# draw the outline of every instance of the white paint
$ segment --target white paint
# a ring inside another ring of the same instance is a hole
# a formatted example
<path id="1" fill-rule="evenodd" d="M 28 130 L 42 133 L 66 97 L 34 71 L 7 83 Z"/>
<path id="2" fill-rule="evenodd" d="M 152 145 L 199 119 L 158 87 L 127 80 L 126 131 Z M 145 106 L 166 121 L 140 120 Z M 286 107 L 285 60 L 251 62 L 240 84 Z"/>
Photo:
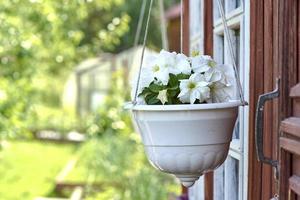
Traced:
<path id="1" fill-rule="evenodd" d="M 244 74 L 243 81 L 245 100 L 249 102 L 250 90 L 249 86 L 250 76 L 250 1 L 247 1 L 243 2 L 242 0 L 242 5 L 244 9 L 244 42 L 243 40 L 244 46 Z M 249 135 L 248 137 L 249 129 L 249 108 L 247 105 L 244 109 L 243 117 L 244 125 L 243 129 L 244 135 L 243 139 L 244 153 L 244 157 L 242 169 L 243 172 L 241 176 L 241 180 L 243 180 L 243 184 L 241 189 L 242 191 L 242 195 L 240 199 L 242 199 L 247 200 L 248 190 L 248 155 L 249 139 L 248 141 Z"/>
<path id="2" fill-rule="evenodd" d="M 204 4 L 203 0 L 189 0 L 190 6 L 190 52 L 197 51 L 201 53 L 205 52 L 204 51 Z M 193 186 L 189 188 L 189 199 L 192 200 L 204 200 L 204 176 L 201 176 L 197 182 Z"/>
<path id="3" fill-rule="evenodd" d="M 214 189 L 213 196 L 214 194 L 214 199 L 219 200 L 224 200 L 224 163 L 223 165 L 218 168 L 218 169 L 214 171 Z"/>
<path id="4" fill-rule="evenodd" d="M 249 107 L 246 106 L 239 108 L 239 139 L 235 138 L 231 143 L 229 152 L 231 161 L 226 161 L 226 164 L 224 164 L 214 171 L 214 199 L 219 200 L 223 200 L 225 197 L 224 189 L 231 191 L 225 193 L 229 194 L 232 192 L 239 195 L 233 197 L 242 200 L 247 200 L 248 180 L 248 151 Z M 230 29 L 235 30 L 240 29 L 240 75 L 244 93 L 245 100 L 249 102 L 249 84 L 250 62 L 250 1 L 240 0 L 241 4 L 238 8 L 234 8 L 236 0 L 223 0 L 223 4 L 225 2 L 226 15 L 227 23 Z M 217 62 L 222 63 L 229 60 L 224 55 L 228 55 L 224 47 L 224 28 L 219 13 L 216 0 L 213 0 L 214 8 L 214 58 Z M 193 200 L 200 200 L 204 199 L 204 190 L 203 181 L 198 181 L 200 182 L 189 191 L 193 191 L 189 197 Z M 190 38 L 191 50 L 204 47 L 203 43 L 199 43 L 200 38 L 203 42 L 203 36 L 201 39 L 201 34 L 203 35 L 203 30 L 200 30 L 198 35 L 193 33 Z M 192 31 L 194 26 L 203 25 L 203 15 L 201 15 L 200 24 L 193 10 L 190 14 L 190 27 Z M 235 186 L 238 185 L 238 189 L 234 187 L 236 191 L 232 191 L 228 186 L 232 184 L 229 177 L 238 177 L 238 181 L 235 179 Z M 202 3 L 201 7 L 203 10 L 203 0 L 190 0 L 190 5 L 194 5 L 190 8 L 196 10 L 195 5 L 195 1 L 201 1 Z M 239 163 L 238 165 L 234 165 L 235 161 Z M 235 176 L 233 174 L 233 172 L 237 172 Z M 199 192 L 196 194 L 195 190 Z M 236 167 L 236 166 L 238 166 L 238 171 Z M 227 196 L 228 199 L 231 196 Z"/>
<path id="5" fill-rule="evenodd" d="M 214 170 L 223 163 L 227 156 L 235 122 L 237 117 L 238 108 L 242 103 L 238 100 L 221 103 L 179 105 L 133 105 L 131 109 L 140 134 L 146 151 L 147 156 L 153 166 L 163 172 L 173 174 L 181 181 L 184 186 L 188 187 L 192 186 L 199 177 L 206 172 Z"/>
<path id="6" fill-rule="evenodd" d="M 196 51 L 200 51 L 200 53 L 203 53 L 204 51 L 204 15 L 203 0 L 191 0 L 189 1 L 190 5 L 190 31 L 190 52 Z"/>
<path id="7" fill-rule="evenodd" d="M 248 107 L 239 107 L 239 136 L 233 140 L 230 146 L 229 156 L 224 165 L 224 174 L 220 173 L 215 173 L 215 194 L 215 199 L 221 199 L 220 194 L 221 192 L 220 188 L 223 183 L 224 191 L 223 197 L 227 200 L 236 199 L 242 200 L 247 198 L 248 151 L 248 117 L 249 111 Z M 247 1 L 245 6 L 242 1 L 240 8 L 235 8 L 235 0 L 225 0 L 226 19 L 230 29 L 230 33 L 235 42 L 234 45 L 236 49 L 238 45 L 233 31 L 240 30 L 239 51 L 239 71 L 246 101 L 249 101 L 249 53 L 250 49 L 249 40 L 249 13 L 250 3 Z M 227 42 L 223 40 L 224 34 L 224 27 L 218 14 L 215 13 L 214 28 L 214 57 L 217 61 L 222 60 L 226 63 L 231 63 Z M 214 6 L 214 12 L 218 12 L 216 3 Z M 246 11 L 244 7 L 247 7 Z"/>
<path id="8" fill-rule="evenodd" d="M 189 196 L 189 200 L 202 200 L 206 199 L 204 197 L 204 176 L 201 176 L 198 181 L 197 180 L 193 186 L 189 188 L 189 193 L 188 191 Z"/>

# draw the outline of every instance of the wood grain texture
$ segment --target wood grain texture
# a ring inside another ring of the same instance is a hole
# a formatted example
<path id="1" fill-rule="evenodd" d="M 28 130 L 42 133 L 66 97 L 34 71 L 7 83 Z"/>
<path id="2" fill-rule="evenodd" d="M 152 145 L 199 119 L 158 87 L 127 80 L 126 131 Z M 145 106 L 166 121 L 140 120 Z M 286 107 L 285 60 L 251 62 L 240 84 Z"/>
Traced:
<path id="1" fill-rule="evenodd" d="M 300 142 L 296 140 L 282 137 L 280 139 L 280 147 L 284 149 L 286 151 L 291 152 L 289 153 L 300 155 Z"/>
<path id="2" fill-rule="evenodd" d="M 279 128 L 280 121 L 286 117 L 291 116 L 293 112 L 292 102 L 289 96 L 289 91 L 291 87 L 297 83 L 299 70 L 297 53 L 299 49 L 298 40 L 299 40 L 297 31 L 299 22 L 297 21 L 299 13 L 299 1 L 295 0 L 267 0 L 263 1 L 255 0 L 251 0 L 250 17 L 251 21 L 250 28 L 251 32 L 250 39 L 250 100 L 249 108 L 250 110 L 249 139 L 249 193 L 248 195 L 249 199 L 269 199 L 277 192 L 277 185 L 273 176 L 273 172 L 271 167 L 256 162 L 254 127 L 254 119 L 257 97 L 260 94 L 271 91 L 274 87 L 275 81 L 277 77 L 281 77 L 280 94 L 279 99 L 269 102 L 265 105 L 264 126 L 264 154 L 278 161 L 279 150 L 278 146 Z M 290 157 L 283 152 L 284 165 L 290 167 Z M 261 180 L 262 184 L 258 184 Z"/>
<path id="3" fill-rule="evenodd" d="M 213 5 L 212 0 L 204 0 L 204 53 L 209 55 L 213 56 Z"/>
<path id="4" fill-rule="evenodd" d="M 296 194 L 300 195 L 300 176 L 293 175 L 293 176 L 289 178 L 289 185 L 290 189 L 294 191 Z"/>
<path id="5" fill-rule="evenodd" d="M 298 83 L 298 84 L 292 87 L 290 91 L 290 97 L 295 98 L 296 97 L 300 97 L 300 83 Z"/>
<path id="6" fill-rule="evenodd" d="M 280 77 L 279 68 L 277 63 L 279 63 L 278 57 L 279 51 L 278 52 L 279 40 L 279 30 L 278 26 L 279 22 L 279 16 L 278 11 L 279 7 L 278 2 L 282 0 L 273 0 L 273 52 L 273 87 L 275 84 L 276 79 Z M 281 119 L 280 120 L 279 109 L 279 99 L 277 98 L 273 100 L 273 116 L 272 125 L 271 125 L 273 129 L 272 136 L 273 134 L 272 141 L 272 147 L 273 149 L 272 154 L 272 158 L 279 160 L 279 150 L 278 146 L 279 136 L 279 126 Z M 278 184 L 272 184 L 272 194 L 279 193 L 279 191 Z M 272 182 L 276 183 L 276 181 L 274 176 L 272 176 Z"/>
<path id="7" fill-rule="evenodd" d="M 280 118 L 283 119 L 293 115 L 293 105 L 292 100 L 289 98 L 290 88 L 297 84 L 298 79 L 299 63 L 298 64 L 299 57 L 299 49 L 298 47 L 299 33 L 296 32 L 299 30 L 297 21 L 299 17 L 299 1 L 295 0 L 279 0 L 279 29 L 279 55 L 278 53 L 281 79 L 281 84 L 280 107 Z M 286 138 L 280 138 L 280 146 L 282 147 L 281 154 L 280 167 L 281 171 L 280 176 L 280 199 L 284 200 L 289 198 L 288 180 L 292 173 L 291 169 L 292 163 L 292 156 L 289 151 L 293 149 L 296 141 L 291 140 Z M 289 148 L 288 152 L 285 148 Z"/>
<path id="8" fill-rule="evenodd" d="M 300 178 L 300 155 L 293 155 L 293 161 L 292 166 L 293 164 L 292 168 L 293 166 L 292 171 L 293 169 L 293 174 L 299 176 Z"/>
<path id="9" fill-rule="evenodd" d="M 299 57 L 300 49 L 300 3 L 298 0 L 298 13 L 297 18 L 298 24 L 298 28 L 297 32 L 298 31 L 297 37 L 298 43 L 297 41 L 298 47 L 297 46 L 298 51 L 298 80 L 296 81 L 300 82 L 300 67 L 299 69 L 300 63 L 300 55 Z"/>
<path id="10" fill-rule="evenodd" d="M 204 0 L 204 54 L 213 56 L 213 5 L 212 0 Z M 204 175 L 204 185 L 205 189 L 204 196 L 205 200 L 213 200 L 214 182 L 214 174 L 215 173 L 211 172 Z"/>
<path id="11" fill-rule="evenodd" d="M 300 139 L 300 118 L 298 117 L 290 117 L 286 119 L 281 122 L 280 130 L 283 132 L 287 133 L 296 137 L 299 137 Z"/>
<path id="12" fill-rule="evenodd" d="M 293 116 L 298 117 L 300 117 L 300 83 L 298 83 L 298 84 L 291 88 L 290 94 L 290 98 L 291 96 L 293 103 L 292 101 L 293 105 Z M 300 53 L 300 50 L 298 45 L 298 50 Z M 300 64 L 298 61 L 298 66 L 300 66 Z M 299 82 L 299 78 L 298 76 L 298 80 Z M 297 70 L 300 71 L 300 69 Z M 299 10 L 300 12 L 300 9 Z M 300 59 L 300 56 L 299 57 Z"/>
<path id="13" fill-rule="evenodd" d="M 268 92 L 273 90 L 273 65 L 274 67 L 273 58 L 273 4 L 272 0 L 264 0 L 264 13 L 263 17 L 264 27 L 264 53 L 263 51 L 264 58 L 263 62 L 264 68 L 264 92 Z M 263 148 L 264 154 L 268 157 L 272 158 L 273 143 L 269 141 L 273 141 L 273 110 L 272 106 L 274 101 L 270 101 L 265 104 L 264 109 L 264 128 L 263 137 L 264 143 Z M 273 175 L 272 173 L 273 169 L 270 165 L 262 164 L 262 188 L 261 199 L 269 199 L 273 196 L 272 193 L 272 179 Z"/>
<path id="14" fill-rule="evenodd" d="M 189 0 L 183 0 L 183 52 L 185 55 L 189 55 L 189 47 L 190 43 L 189 38 Z M 188 194 L 188 189 L 182 185 L 182 194 Z"/>
<path id="15" fill-rule="evenodd" d="M 280 149 L 280 158 L 279 162 L 280 166 L 280 185 L 279 187 L 280 193 L 279 193 L 281 200 L 283 200 L 287 199 L 289 194 L 288 193 L 289 189 L 288 180 L 290 176 L 291 166 L 291 156 L 288 152 L 281 148 Z M 284 184 L 281 183 L 286 183 Z"/>
<path id="16" fill-rule="evenodd" d="M 183 50 L 184 54 L 189 55 L 189 47 L 190 43 L 189 28 L 189 0 L 183 0 L 183 31 Z"/>
<path id="17" fill-rule="evenodd" d="M 248 191 L 248 199 L 255 200 L 261 199 L 261 188 L 262 190 L 261 181 L 261 163 L 258 162 L 256 154 L 255 143 L 255 129 L 254 131 L 255 123 L 255 113 L 258 95 L 263 93 L 263 82 L 264 78 L 263 73 L 264 69 L 263 62 L 264 58 L 263 53 L 263 35 L 263 25 L 264 27 L 263 20 L 260 19 L 263 15 L 263 1 L 254 0 L 250 0 L 250 31 L 251 29 L 250 38 L 250 84 L 249 115 L 249 153 L 248 164 L 249 168 Z"/>

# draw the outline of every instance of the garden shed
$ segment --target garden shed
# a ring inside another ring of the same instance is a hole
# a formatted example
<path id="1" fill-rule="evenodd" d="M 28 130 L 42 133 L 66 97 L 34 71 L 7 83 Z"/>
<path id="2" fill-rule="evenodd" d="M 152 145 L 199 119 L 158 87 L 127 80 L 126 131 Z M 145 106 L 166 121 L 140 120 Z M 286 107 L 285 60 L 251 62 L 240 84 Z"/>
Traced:
<path id="1" fill-rule="evenodd" d="M 66 107 L 77 112 L 78 115 L 83 116 L 95 110 L 99 106 L 101 106 L 110 87 L 111 81 L 111 76 L 113 72 L 119 69 L 124 69 L 125 73 L 124 76 L 124 84 L 130 84 L 130 81 L 136 72 L 139 66 L 140 58 L 142 47 L 138 46 L 121 52 L 117 54 L 113 54 L 105 53 L 101 54 L 97 57 L 91 58 L 85 60 L 75 67 L 74 71 L 70 75 L 66 82 L 64 91 L 63 96 L 63 101 L 64 107 Z M 147 49 L 145 51 L 145 57 L 150 56 L 157 53 L 151 50 Z"/>

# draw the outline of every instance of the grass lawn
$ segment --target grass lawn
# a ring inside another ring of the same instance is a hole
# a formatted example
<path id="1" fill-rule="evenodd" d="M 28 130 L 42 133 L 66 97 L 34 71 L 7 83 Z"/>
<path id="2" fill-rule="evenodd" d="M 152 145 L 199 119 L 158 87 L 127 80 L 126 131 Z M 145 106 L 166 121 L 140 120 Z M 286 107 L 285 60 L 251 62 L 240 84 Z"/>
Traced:
<path id="1" fill-rule="evenodd" d="M 47 142 L 33 141 L 9 141 L 0 152 L 0 199 L 7 200 L 30 200 L 38 196 L 48 196 L 53 193 L 55 177 L 73 155 L 76 147 L 74 145 L 62 144 L 56 144 Z"/>

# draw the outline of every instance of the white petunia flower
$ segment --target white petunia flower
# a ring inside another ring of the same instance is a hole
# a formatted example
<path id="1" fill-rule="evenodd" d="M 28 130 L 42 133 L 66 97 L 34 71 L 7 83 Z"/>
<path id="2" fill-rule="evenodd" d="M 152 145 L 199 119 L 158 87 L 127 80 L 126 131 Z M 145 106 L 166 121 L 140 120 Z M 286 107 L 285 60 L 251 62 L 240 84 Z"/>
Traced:
<path id="1" fill-rule="evenodd" d="M 157 57 L 151 60 L 148 66 L 150 70 L 148 73 L 149 73 L 149 75 L 157 79 L 157 81 L 162 83 L 163 85 L 167 85 L 169 80 L 169 75 L 171 67 L 173 67 L 175 64 L 176 54 L 175 52 L 171 53 L 164 50 L 162 50 Z"/>
<path id="2" fill-rule="evenodd" d="M 203 76 L 203 75 L 196 73 L 198 74 L 192 74 L 189 79 L 185 79 L 180 81 L 180 93 L 178 96 L 181 102 L 184 103 L 188 103 L 192 104 L 198 99 L 200 103 L 201 103 L 209 99 L 210 97 L 210 88 L 208 87 L 209 83 L 205 81 L 205 79 Z"/>
<path id="3" fill-rule="evenodd" d="M 163 85 L 167 85 L 169 80 L 169 70 L 166 68 L 159 66 L 161 65 L 156 64 L 151 66 L 150 71 L 148 75 L 149 75 L 156 78 L 159 81 L 157 82 L 161 82 Z"/>
<path id="4" fill-rule="evenodd" d="M 159 91 L 159 93 L 157 97 L 157 99 L 159 99 L 160 100 L 162 104 L 164 104 L 168 101 L 167 96 L 167 89 Z"/>
<path id="5" fill-rule="evenodd" d="M 229 101 L 231 99 L 229 94 L 228 91 L 231 86 L 227 86 L 219 82 L 215 82 L 217 83 L 213 83 L 210 87 L 211 95 L 211 97 L 209 101 L 210 102 L 216 103 L 225 102 Z"/>
<path id="6" fill-rule="evenodd" d="M 209 70 L 204 73 L 205 80 L 208 82 L 212 82 L 211 83 L 220 81 L 224 78 L 224 74 L 221 72 L 223 71 L 221 71 L 215 67 L 211 67 Z"/>
<path id="7" fill-rule="evenodd" d="M 215 66 L 216 64 L 216 63 L 210 56 L 206 55 L 198 55 L 200 56 L 193 57 L 191 58 L 192 68 L 195 73 L 202 73 L 208 71 L 210 68 Z"/>
<path id="8" fill-rule="evenodd" d="M 234 85 L 236 80 L 235 79 L 234 71 L 232 66 L 230 65 L 224 64 L 220 64 L 216 66 L 216 69 L 220 71 L 223 75 L 222 76 L 222 80 L 221 78 L 220 82 L 228 86 Z"/>
<path id="9" fill-rule="evenodd" d="M 176 75 L 181 73 L 189 75 L 190 73 L 191 75 L 191 69 L 192 71 L 190 64 L 190 63 L 187 57 L 183 54 L 177 54 L 176 57 L 175 61 L 175 65 L 170 67 L 170 73 L 174 74 Z"/>
<path id="10" fill-rule="evenodd" d="M 141 72 L 139 84 L 137 91 L 137 95 L 138 95 L 142 92 L 144 88 L 149 87 L 150 83 L 154 81 L 154 77 L 153 76 L 150 72 L 150 68 L 149 67 L 145 67 L 141 69 Z M 132 83 L 132 85 L 131 98 L 134 99 L 135 94 L 137 85 L 138 73 L 135 77 L 135 79 Z M 137 96 L 137 103 L 140 104 L 145 104 L 144 99 L 140 97 Z"/>
<path id="11" fill-rule="evenodd" d="M 228 65 L 218 65 L 214 68 L 217 73 L 221 73 L 221 79 L 217 81 L 210 81 L 212 82 L 210 86 L 211 90 L 211 98 L 209 101 L 214 103 L 225 102 L 235 98 L 236 92 L 235 83 L 234 72 L 232 66 Z"/>
<path id="12" fill-rule="evenodd" d="M 165 68 L 168 69 L 175 66 L 176 60 L 176 53 L 174 52 L 171 53 L 167 51 L 163 50 L 162 49 L 157 57 L 157 60 L 155 62 L 157 66 L 158 64 L 161 68 Z"/>
<path id="13" fill-rule="evenodd" d="M 138 95 L 145 89 L 143 88 L 149 87 L 150 83 L 154 81 L 155 81 L 153 74 L 151 73 L 151 69 L 150 67 L 153 62 L 153 60 L 157 59 L 157 56 L 149 56 L 145 58 L 142 66 L 141 71 L 139 83 L 139 87 L 137 91 L 137 95 Z M 138 70 L 135 75 L 134 81 L 133 79 L 132 82 L 132 86 L 131 95 L 132 101 L 134 98 L 137 85 L 138 75 Z M 145 102 L 143 98 L 141 97 L 137 97 L 137 100 L 138 104 L 145 104 Z"/>

